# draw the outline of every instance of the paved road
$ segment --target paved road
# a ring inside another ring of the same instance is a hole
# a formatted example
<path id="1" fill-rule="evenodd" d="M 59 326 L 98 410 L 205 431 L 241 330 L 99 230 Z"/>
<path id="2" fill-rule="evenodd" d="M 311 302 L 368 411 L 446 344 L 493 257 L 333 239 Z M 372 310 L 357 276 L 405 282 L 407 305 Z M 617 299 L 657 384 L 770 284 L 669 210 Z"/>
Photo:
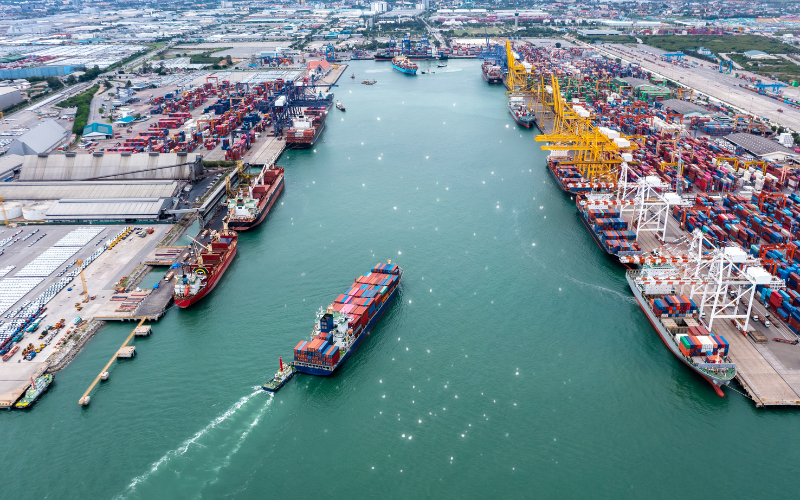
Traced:
<path id="1" fill-rule="evenodd" d="M 673 80 L 743 111 L 760 117 L 764 117 L 773 122 L 790 128 L 795 131 L 800 131 L 800 111 L 774 100 L 738 86 L 746 82 L 731 75 L 721 74 L 709 62 L 696 59 L 687 56 L 686 59 L 696 61 L 704 67 L 685 68 L 668 64 L 662 61 L 654 63 L 645 60 L 645 55 L 640 50 L 661 54 L 663 51 L 640 43 L 637 50 L 620 44 L 609 44 L 601 46 L 591 45 L 576 41 L 576 43 L 598 51 L 609 57 L 621 59 L 626 62 L 636 62 L 644 68 L 659 75 Z M 787 96 L 800 97 L 797 89 L 789 87 L 782 90 Z M 784 112 L 778 112 L 777 108 L 782 108 Z M 655 60 L 655 55 L 648 58 Z"/>

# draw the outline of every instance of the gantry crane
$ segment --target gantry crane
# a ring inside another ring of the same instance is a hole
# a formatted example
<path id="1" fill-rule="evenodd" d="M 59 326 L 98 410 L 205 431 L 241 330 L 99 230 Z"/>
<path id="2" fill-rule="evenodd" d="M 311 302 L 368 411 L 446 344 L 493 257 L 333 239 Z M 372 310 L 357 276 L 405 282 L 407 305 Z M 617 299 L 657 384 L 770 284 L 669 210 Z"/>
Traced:
<path id="1" fill-rule="evenodd" d="M 79 274 L 83 288 L 83 293 L 81 294 L 85 296 L 81 302 L 85 303 L 89 302 L 89 298 L 88 289 L 84 275 L 83 268 L 83 261 L 79 260 L 76 263 L 80 270 Z M 80 303 L 76 303 L 76 308 L 81 309 Z"/>

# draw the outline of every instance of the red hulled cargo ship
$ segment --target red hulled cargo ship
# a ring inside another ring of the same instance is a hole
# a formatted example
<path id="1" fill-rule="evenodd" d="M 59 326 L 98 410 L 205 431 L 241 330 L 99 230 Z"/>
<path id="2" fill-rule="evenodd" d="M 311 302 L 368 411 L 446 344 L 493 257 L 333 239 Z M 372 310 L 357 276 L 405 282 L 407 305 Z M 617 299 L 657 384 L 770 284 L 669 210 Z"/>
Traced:
<path id="1" fill-rule="evenodd" d="M 294 348 L 294 365 L 298 371 L 309 374 L 326 376 L 331 374 L 352 355 L 392 302 L 398 290 L 403 271 L 399 266 L 390 262 L 386 264 L 379 264 L 372 268 L 371 272 L 357 278 L 344 294 L 338 296 L 334 303 L 317 313 L 317 320 L 309 341 L 302 341 Z"/>
<path id="2" fill-rule="evenodd" d="M 228 201 L 228 228 L 237 231 L 243 231 L 251 229 L 257 226 L 263 221 L 284 188 L 284 168 L 279 166 L 265 166 L 252 182 L 245 188 L 240 188 L 238 195 Z"/>
<path id="3" fill-rule="evenodd" d="M 298 148 L 308 148 L 312 147 L 323 132 L 328 111 L 328 107 L 323 108 L 307 108 L 304 114 L 293 120 L 292 126 L 286 134 L 286 143 L 287 147 Z"/>
<path id="4" fill-rule="evenodd" d="M 236 254 L 238 235 L 235 231 L 228 229 L 227 224 L 223 222 L 224 226 L 221 232 L 212 231 L 210 241 L 206 243 L 195 243 L 198 247 L 195 257 L 191 260 L 182 264 L 182 275 L 177 275 L 173 296 L 176 305 L 182 308 L 186 308 L 200 300 L 211 292 L 227 269 Z"/>

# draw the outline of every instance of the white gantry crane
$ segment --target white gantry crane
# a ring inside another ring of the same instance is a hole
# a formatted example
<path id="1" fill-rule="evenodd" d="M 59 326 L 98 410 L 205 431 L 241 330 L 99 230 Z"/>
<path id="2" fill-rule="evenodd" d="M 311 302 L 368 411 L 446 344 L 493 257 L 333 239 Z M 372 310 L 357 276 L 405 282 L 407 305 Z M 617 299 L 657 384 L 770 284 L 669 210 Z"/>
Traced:
<path id="1" fill-rule="evenodd" d="M 638 256 L 636 261 L 644 267 L 636 273 L 635 282 L 643 286 L 646 294 L 667 294 L 690 287 L 688 296 L 696 302 L 701 311 L 711 308 L 707 318 L 708 329 L 712 328 L 715 319 L 732 319 L 742 331 L 747 331 L 757 285 L 763 285 L 775 290 L 785 288 L 785 282 L 764 269 L 759 259 L 751 256 L 738 246 L 716 247 L 706 239 L 700 229 L 695 229 L 688 244 L 688 251 L 679 257 L 670 252 L 666 258 L 657 251 Z M 743 301 L 747 304 L 743 312 L 741 307 Z"/>

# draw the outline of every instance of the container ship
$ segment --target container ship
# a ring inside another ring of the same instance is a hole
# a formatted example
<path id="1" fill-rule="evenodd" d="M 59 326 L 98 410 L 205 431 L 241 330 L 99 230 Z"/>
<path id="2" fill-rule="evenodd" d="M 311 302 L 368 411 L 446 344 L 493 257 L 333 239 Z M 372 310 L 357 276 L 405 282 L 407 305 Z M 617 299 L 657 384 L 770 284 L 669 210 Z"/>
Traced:
<path id="1" fill-rule="evenodd" d="M 223 222 L 223 228 L 222 232 L 212 231 L 210 240 L 207 244 L 197 243 L 200 248 L 192 262 L 185 262 L 181 267 L 183 274 L 176 276 L 176 281 L 173 296 L 176 305 L 182 308 L 186 308 L 200 300 L 211 292 L 227 269 L 230 263 L 236 255 L 238 234 L 227 227 L 227 222 Z"/>
<path id="2" fill-rule="evenodd" d="M 628 230 L 628 222 L 621 215 L 620 210 L 611 208 L 592 208 L 592 195 L 577 196 L 576 203 L 581 220 L 599 247 L 607 254 L 618 257 L 638 255 L 642 253 L 641 247 L 636 241 L 636 232 Z M 609 195 L 597 195 L 601 199 L 609 199 Z M 628 268 L 628 264 L 623 264 Z"/>
<path id="3" fill-rule="evenodd" d="M 489 61 L 485 61 L 481 67 L 483 76 L 486 81 L 491 84 L 497 84 L 503 82 L 502 77 L 502 69 L 497 65 Z"/>
<path id="4" fill-rule="evenodd" d="M 307 108 L 304 115 L 297 118 L 293 119 L 292 126 L 286 134 L 286 143 L 287 147 L 298 148 L 309 148 L 313 146 L 324 130 L 327 113 L 327 109 Z"/>
<path id="5" fill-rule="evenodd" d="M 393 69 L 405 74 L 410 75 L 415 75 L 418 69 L 418 65 L 412 62 L 405 56 L 401 55 L 396 57 L 392 59 L 392 65 Z"/>
<path id="6" fill-rule="evenodd" d="M 36 380 L 31 379 L 31 385 L 27 390 L 24 396 L 20 400 L 15 403 L 14 407 L 20 409 L 28 409 L 46 392 L 53 381 L 55 377 L 51 374 L 46 374 L 36 378 Z"/>
<path id="7" fill-rule="evenodd" d="M 525 103 L 525 99 L 522 97 L 509 97 L 509 111 L 515 122 L 524 127 L 531 128 L 535 123 L 535 115 L 528 108 Z"/>
<path id="8" fill-rule="evenodd" d="M 302 341 L 294 348 L 294 366 L 298 371 L 309 374 L 326 376 L 331 374 L 352 355 L 392 302 L 398 289 L 403 272 L 399 266 L 390 262 L 386 264 L 377 264 L 369 273 L 356 279 L 354 283 L 330 305 L 325 310 L 321 309 L 317 314 L 317 320 L 309 341 Z"/>
<path id="9" fill-rule="evenodd" d="M 626 279 L 638 303 L 647 316 L 657 333 L 673 354 L 687 366 L 709 382 L 719 396 L 724 397 L 721 387 L 728 384 L 736 375 L 736 365 L 728 357 L 729 343 L 723 336 L 712 334 L 698 319 L 698 307 L 689 297 L 676 295 L 673 285 L 654 285 L 637 283 L 636 278 L 647 276 L 647 269 L 626 272 Z M 670 295 L 664 295 L 664 289 L 669 289 Z M 660 293 L 647 293 L 656 291 Z"/>
<path id="10" fill-rule="evenodd" d="M 243 231 L 251 229 L 259 225 L 265 218 L 283 189 L 284 185 L 284 168 L 279 166 L 265 167 L 246 189 L 240 189 L 240 196 L 228 200 L 228 212 L 227 219 L 229 228 L 236 231 Z"/>

